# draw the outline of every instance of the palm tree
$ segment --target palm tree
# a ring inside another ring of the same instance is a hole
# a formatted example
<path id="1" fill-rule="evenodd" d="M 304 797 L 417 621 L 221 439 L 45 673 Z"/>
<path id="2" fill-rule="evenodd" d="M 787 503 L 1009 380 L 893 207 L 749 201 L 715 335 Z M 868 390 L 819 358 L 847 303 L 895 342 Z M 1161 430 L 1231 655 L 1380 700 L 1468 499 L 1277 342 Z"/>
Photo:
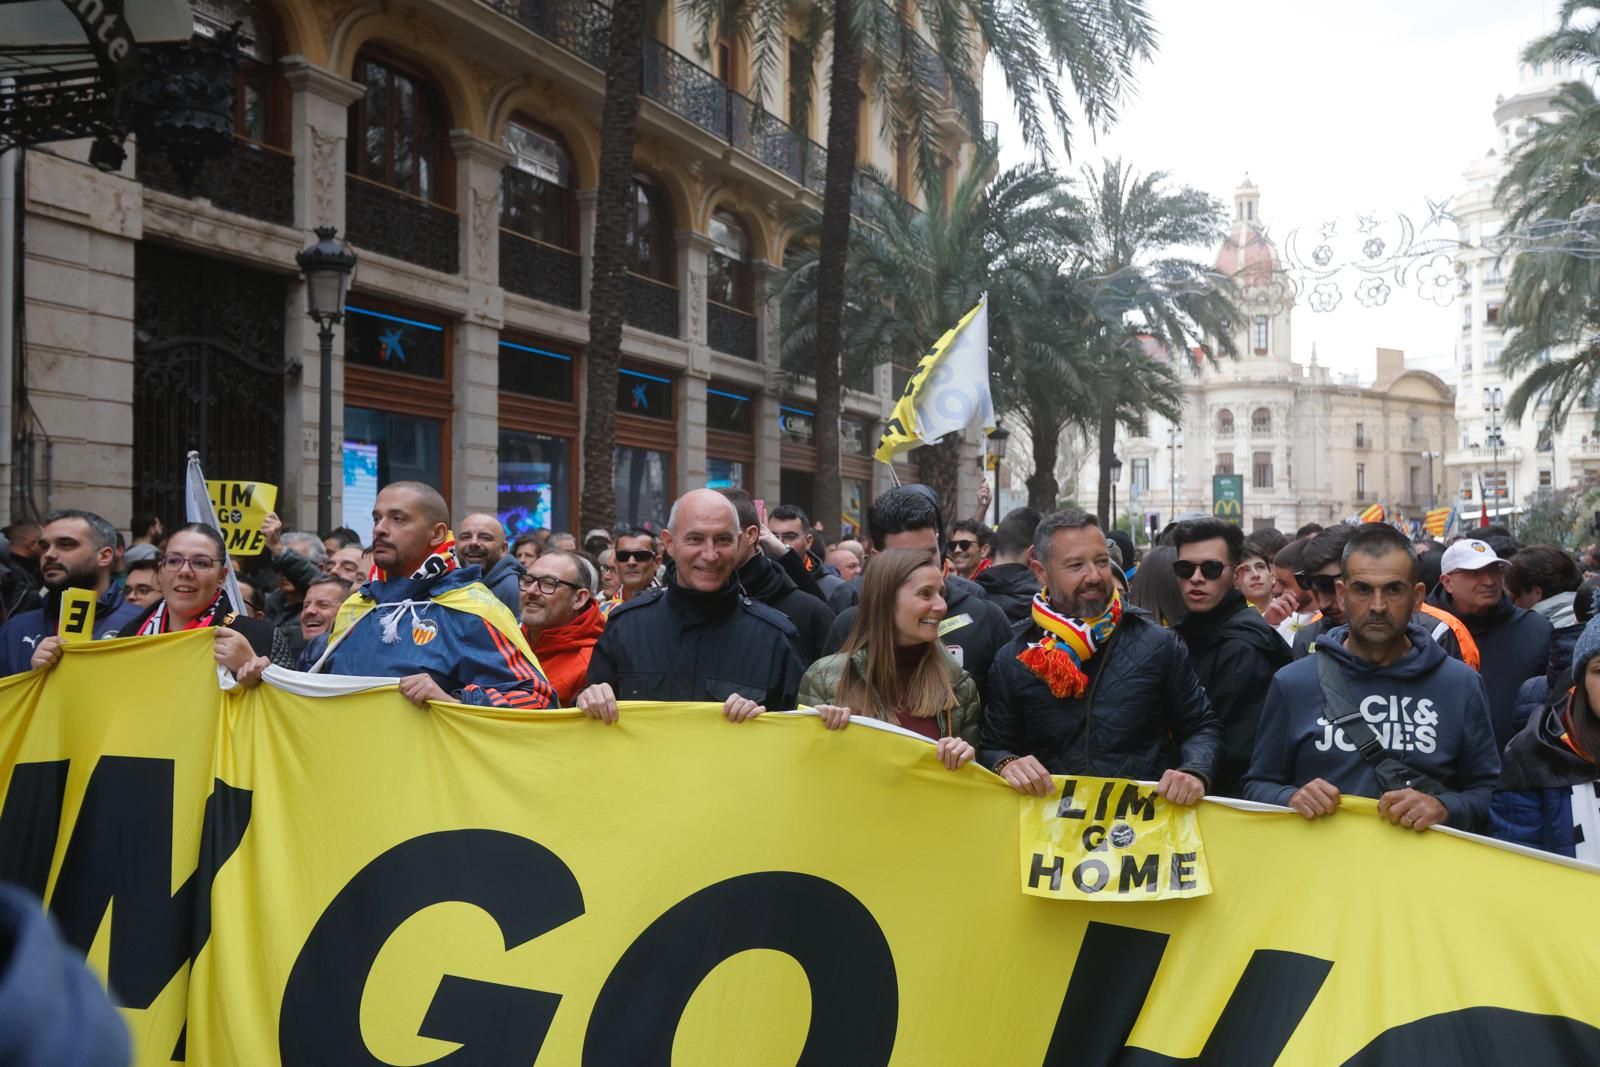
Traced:
<path id="1" fill-rule="evenodd" d="M 873 181 L 866 184 L 859 206 L 862 224 L 853 228 L 845 284 L 851 294 L 873 294 L 871 299 L 852 298 L 843 305 L 841 327 L 847 354 L 840 367 L 843 382 L 865 388 L 871 369 L 896 355 L 922 354 L 987 292 L 989 296 L 991 352 L 1021 313 L 1014 306 L 1013 287 L 1026 285 L 1038 262 L 1058 263 L 1063 249 L 1073 238 L 1078 212 L 1059 175 L 1037 164 L 1015 167 L 989 180 L 992 155 L 985 151 L 947 200 L 937 181 L 930 211 L 920 212 Z M 813 357 L 826 276 L 819 251 L 798 253 L 780 296 L 786 331 L 784 359 L 792 373 L 803 373 Z M 959 437 L 954 435 L 938 445 L 913 450 L 919 479 L 939 493 L 949 514 L 955 505 Z M 805 243 L 827 224 L 826 216 L 803 221 L 797 236 Z"/>
<path id="2" fill-rule="evenodd" d="M 858 174 L 857 159 L 863 54 L 870 45 L 880 62 L 872 84 L 888 134 L 911 142 L 919 186 L 930 191 L 941 181 L 937 114 L 953 104 L 972 131 L 980 127 L 978 82 L 985 57 L 994 59 L 1006 78 L 1026 141 L 1047 155 L 1048 121 L 1069 145 L 1073 122 L 1059 80 L 1064 72 L 1085 120 L 1093 130 L 1108 128 L 1137 65 L 1154 52 L 1155 32 L 1142 0 L 1025 0 L 1000 7 L 982 0 L 906 0 L 906 8 L 928 31 L 932 46 L 895 15 L 885 0 L 822 0 L 816 7 L 820 17 L 799 41 L 807 54 L 804 83 L 823 44 L 830 48 L 828 147 L 819 227 L 814 319 L 809 332 L 815 347 L 807 369 L 817 388 L 815 516 L 829 528 L 837 527 L 841 497 L 838 436 L 842 383 L 841 355 L 846 334 L 846 275 Z M 787 47 L 787 6 L 778 0 L 688 0 L 704 36 L 733 29 L 752 41 L 756 71 L 777 70 Z M 794 97 L 804 109 L 812 96 L 808 85 Z M 806 115 L 791 115 L 791 124 L 803 130 Z M 765 79 L 757 79 L 757 95 L 765 90 Z"/>
<path id="3" fill-rule="evenodd" d="M 1171 254 L 1174 248 L 1214 246 L 1227 232 L 1227 216 L 1219 200 L 1193 187 L 1167 188 L 1165 171 L 1139 175 L 1119 159 L 1082 168 L 1087 207 L 1087 238 L 1083 247 L 1085 298 L 1101 331 L 1093 343 L 1093 433 L 1099 452 L 1097 511 L 1103 517 L 1109 513 L 1112 459 L 1117 427 L 1137 425 L 1151 409 L 1175 419 L 1179 399 L 1170 384 L 1150 371 L 1157 364 L 1144 354 L 1148 343 L 1165 350 L 1172 365 L 1193 365 L 1188 355 L 1196 351 L 1204 361 L 1237 354 L 1236 333 L 1243 320 L 1234 303 L 1233 283 L 1202 262 Z"/>
<path id="4" fill-rule="evenodd" d="M 1504 314 L 1509 337 L 1502 355 L 1502 367 L 1507 376 L 1527 372 L 1507 402 L 1507 416 L 1519 423 L 1534 398 L 1548 397 L 1548 428 L 1559 431 L 1574 407 L 1594 404 L 1600 379 L 1600 263 L 1591 255 L 1571 254 L 1576 243 L 1592 250 L 1600 236 L 1600 173 L 1591 162 L 1600 157 L 1600 101 L 1589 83 L 1571 82 L 1555 100 L 1556 119 L 1536 121 L 1533 132 L 1517 151 L 1496 192 L 1497 204 L 1507 213 L 1507 231 L 1531 235 L 1531 239 L 1518 251 L 1509 276 Z M 1583 29 L 1600 10 L 1600 4 L 1565 0 L 1557 29 L 1531 42 L 1522 53 L 1524 63 L 1565 63 L 1592 71 L 1600 70 L 1600 41 L 1592 29 Z M 1550 359 L 1551 349 L 1572 349 L 1566 358 Z"/>
<path id="5" fill-rule="evenodd" d="M 612 528 L 617 517 L 614 484 L 615 407 L 627 289 L 634 152 L 642 74 L 647 0 L 612 0 L 605 96 L 603 101 L 593 244 L 588 346 L 586 350 L 586 391 L 581 500 L 581 528 Z"/>

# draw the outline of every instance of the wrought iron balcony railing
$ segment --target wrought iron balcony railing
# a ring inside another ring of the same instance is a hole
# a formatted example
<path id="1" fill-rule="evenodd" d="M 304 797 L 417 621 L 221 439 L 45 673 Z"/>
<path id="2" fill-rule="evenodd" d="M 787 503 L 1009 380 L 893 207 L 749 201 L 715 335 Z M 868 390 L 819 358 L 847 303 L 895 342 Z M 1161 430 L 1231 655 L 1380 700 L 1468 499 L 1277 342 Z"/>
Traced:
<path id="1" fill-rule="evenodd" d="M 138 179 L 148 186 L 183 198 L 205 198 L 218 208 L 284 226 L 293 225 L 294 188 L 293 181 L 294 161 L 292 156 L 278 149 L 237 137 L 230 154 L 207 163 L 200 169 L 192 188 L 185 187 L 164 153 L 140 151 L 138 158 Z"/>
<path id="2" fill-rule="evenodd" d="M 626 323 L 661 335 L 675 338 L 680 336 L 679 315 L 679 291 L 676 287 L 639 275 L 630 273 L 627 280 L 624 319 Z"/>
<path id="3" fill-rule="evenodd" d="M 350 242 L 360 247 L 449 274 L 459 272 L 459 219 L 455 212 L 353 174 L 347 174 L 346 235 Z"/>
<path id="4" fill-rule="evenodd" d="M 712 349 L 752 361 L 757 358 L 757 321 L 754 315 L 716 302 L 707 300 L 708 345 Z"/>
<path id="5" fill-rule="evenodd" d="M 582 258 L 578 253 L 559 248 L 502 228 L 500 235 L 500 284 L 506 290 L 551 304 L 576 309 L 581 308 L 582 276 Z"/>

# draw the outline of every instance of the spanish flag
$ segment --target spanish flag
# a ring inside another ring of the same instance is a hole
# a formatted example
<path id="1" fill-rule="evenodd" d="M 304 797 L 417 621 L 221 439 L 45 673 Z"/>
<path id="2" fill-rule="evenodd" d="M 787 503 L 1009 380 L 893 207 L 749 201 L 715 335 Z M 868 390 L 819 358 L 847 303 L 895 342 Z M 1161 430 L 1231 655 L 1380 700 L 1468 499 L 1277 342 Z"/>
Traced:
<path id="1" fill-rule="evenodd" d="M 1434 538 L 1443 538 L 1455 520 L 1455 508 L 1450 506 L 1427 510 L 1424 520 L 1423 526 L 1427 533 Z"/>
<path id="2" fill-rule="evenodd" d="M 1385 508 L 1380 504 L 1375 504 L 1358 514 L 1360 523 L 1372 523 L 1383 522 L 1385 519 Z"/>

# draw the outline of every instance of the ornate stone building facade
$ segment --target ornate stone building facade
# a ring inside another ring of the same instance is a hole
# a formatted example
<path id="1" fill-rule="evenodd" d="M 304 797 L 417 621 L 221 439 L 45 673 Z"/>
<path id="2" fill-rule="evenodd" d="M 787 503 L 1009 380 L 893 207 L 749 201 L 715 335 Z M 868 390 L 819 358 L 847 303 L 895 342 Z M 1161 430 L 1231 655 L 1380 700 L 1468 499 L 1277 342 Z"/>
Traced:
<path id="1" fill-rule="evenodd" d="M 320 349 L 294 259 L 316 226 L 335 225 L 360 258 L 334 349 L 335 508 L 359 529 L 375 481 L 414 476 L 441 485 L 455 510 L 497 510 L 513 527 L 577 523 L 588 299 L 607 9 L 595 0 L 195 0 L 198 32 L 240 22 L 251 41 L 239 73 L 235 150 L 185 189 L 157 159 L 141 160 L 136 145 L 117 174 L 87 166 L 87 144 L 52 144 L 21 153 L 23 329 L 17 423 L 22 445 L 3 472 L 35 506 L 87 506 L 122 524 L 135 509 L 179 518 L 183 452 L 199 448 L 210 476 L 277 481 L 287 521 L 304 526 L 315 517 Z M 622 521 L 663 520 L 672 497 L 698 485 L 743 484 L 753 495 L 808 504 L 815 464 L 810 395 L 779 370 L 775 285 L 794 220 L 821 201 L 825 91 L 804 131 L 791 128 L 787 69 L 758 95 L 741 41 L 700 46 L 688 14 L 669 4 L 646 41 L 632 232 L 634 254 L 618 397 L 616 489 Z M 855 514 L 881 478 L 869 455 L 891 401 L 891 370 L 883 367 L 871 392 L 848 394 L 843 430 L 847 512 Z M 868 93 L 860 159 L 890 174 L 899 195 L 921 197 L 904 172 L 910 157 L 883 138 L 874 94 Z M 941 125 L 952 175 L 969 166 L 977 136 L 953 118 Z"/>
<path id="2" fill-rule="evenodd" d="M 1309 366 L 1293 361 L 1290 349 L 1294 296 L 1262 220 L 1259 190 L 1247 178 L 1236 192 L 1231 233 L 1217 254 L 1216 267 L 1238 283 L 1246 322 L 1235 342 L 1239 358 L 1207 365 L 1191 354 L 1178 372 L 1185 382 L 1183 416 L 1176 424 L 1154 415 L 1133 433 L 1119 431 L 1116 455 L 1122 462 L 1116 483 L 1119 520 L 1148 530 L 1152 517 L 1159 526 L 1181 515 L 1211 512 L 1214 474 L 1237 474 L 1244 478 L 1244 529 L 1272 526 L 1290 533 L 1308 522 L 1330 524 L 1380 502 L 1389 513 L 1415 517 L 1439 499 L 1443 468 L 1436 458 L 1455 436 L 1453 391 L 1435 375 L 1406 367 L 1402 352 L 1379 348 L 1376 380 L 1368 387 L 1334 377 L 1313 355 Z M 1080 450 L 1066 493 L 1092 506 L 1099 456 Z"/>

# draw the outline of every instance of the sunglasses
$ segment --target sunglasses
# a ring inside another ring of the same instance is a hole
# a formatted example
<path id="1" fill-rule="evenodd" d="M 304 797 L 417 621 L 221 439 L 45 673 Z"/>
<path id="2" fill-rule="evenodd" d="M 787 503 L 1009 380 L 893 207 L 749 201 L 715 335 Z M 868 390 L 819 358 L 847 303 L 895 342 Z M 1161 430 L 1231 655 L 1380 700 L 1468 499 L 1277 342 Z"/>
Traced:
<path id="1" fill-rule="evenodd" d="M 642 563 L 656 559 L 655 552 L 648 550 L 614 550 L 614 560 L 619 563 L 632 562 Z"/>
<path id="2" fill-rule="evenodd" d="M 973 551 L 978 547 L 979 542 L 975 540 L 953 540 L 949 542 L 950 551 Z"/>
<path id="3" fill-rule="evenodd" d="M 1216 580 L 1221 577 L 1227 565 L 1221 561 L 1215 560 L 1207 560 L 1201 563 L 1189 560 L 1178 560 L 1173 563 L 1174 572 L 1180 580 L 1188 581 L 1198 569 L 1206 580 Z"/>
<path id="4" fill-rule="evenodd" d="M 1299 572 L 1294 576 L 1301 589 L 1306 591 L 1315 590 L 1326 595 L 1334 594 L 1339 576 L 1326 574 L 1308 574 L 1304 572 Z"/>

